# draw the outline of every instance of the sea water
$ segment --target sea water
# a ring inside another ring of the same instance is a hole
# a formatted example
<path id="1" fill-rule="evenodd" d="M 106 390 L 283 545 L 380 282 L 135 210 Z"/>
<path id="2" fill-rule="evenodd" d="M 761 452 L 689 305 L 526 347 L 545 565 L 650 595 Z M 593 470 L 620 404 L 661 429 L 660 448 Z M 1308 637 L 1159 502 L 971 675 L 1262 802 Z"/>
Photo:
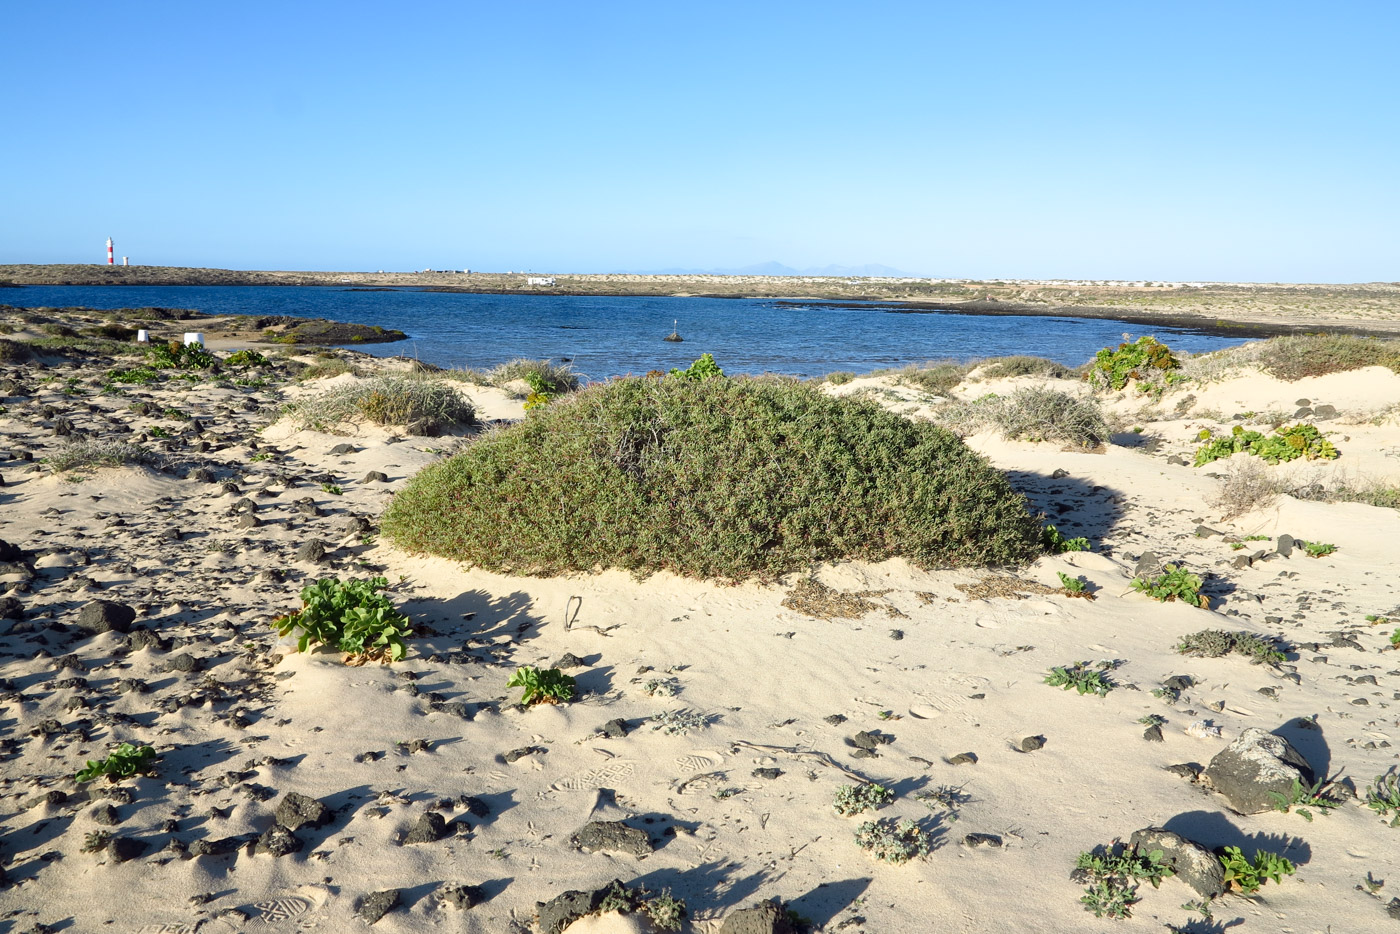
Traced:
<path id="1" fill-rule="evenodd" d="M 215 314 L 280 315 L 318 317 L 397 329 L 409 334 L 408 341 L 354 347 L 377 356 L 407 355 L 439 366 L 487 368 L 515 358 L 565 360 L 586 380 L 685 366 L 706 351 L 729 373 L 775 373 L 814 378 L 835 371 L 863 372 L 941 359 L 960 360 L 1018 354 L 1046 357 L 1071 366 L 1090 360 L 1098 349 L 1150 332 L 1179 351 L 1202 352 L 1238 344 L 1245 338 L 1226 338 L 1184 328 L 1153 327 L 1106 319 L 949 313 L 912 313 L 893 305 L 741 299 L 450 293 L 407 289 L 360 291 L 343 287 L 221 286 L 34 286 L 0 290 L 0 303 L 24 306 L 82 306 L 100 309 L 151 307 L 185 308 Z M 674 328 L 683 342 L 664 341 Z"/>

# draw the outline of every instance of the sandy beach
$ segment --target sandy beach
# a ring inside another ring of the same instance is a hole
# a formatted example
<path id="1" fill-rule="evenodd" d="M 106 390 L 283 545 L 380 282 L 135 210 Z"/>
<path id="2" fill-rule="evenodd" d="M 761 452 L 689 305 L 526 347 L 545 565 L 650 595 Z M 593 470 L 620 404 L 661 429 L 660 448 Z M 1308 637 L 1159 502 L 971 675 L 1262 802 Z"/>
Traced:
<path id="1" fill-rule="evenodd" d="M 1092 450 L 975 430 L 964 438 L 1065 535 L 1090 544 L 1013 568 L 921 570 L 907 561 L 835 562 L 770 583 L 719 584 L 659 573 L 640 579 L 616 569 L 548 578 L 505 575 L 396 549 L 378 534 L 385 506 L 419 471 L 465 448 L 480 431 L 523 419 L 527 385 L 449 384 L 475 407 L 476 423 L 419 434 L 358 420 L 328 432 L 297 427 L 282 406 L 383 374 L 410 374 L 412 362 L 330 350 L 321 355 L 230 338 L 210 345 L 219 358 L 249 346 L 267 353 L 271 367 L 113 385 L 110 374 L 141 361 L 48 352 L 0 364 L 0 866 L 0 931 L 526 931 L 541 930 L 541 907 L 569 891 L 589 894 L 613 881 L 684 900 L 687 932 L 747 932 L 1382 931 L 1400 917 L 1400 832 L 1366 802 L 1376 779 L 1397 766 L 1400 666 L 1390 635 L 1400 627 L 1400 511 L 1321 495 L 1328 490 L 1400 487 L 1400 375 L 1379 365 L 1286 381 L 1240 360 L 1156 391 L 1094 391 L 1084 380 L 968 375 L 944 395 L 886 376 L 823 386 L 830 395 L 862 395 L 914 420 L 935 417 L 943 406 L 1040 387 L 1096 400 L 1116 430 Z M 1248 897 L 1178 875 L 1138 886 L 1127 920 L 1087 914 L 1076 859 L 1155 827 L 1209 851 L 1228 846 L 1285 857 L 1297 870 Z M 401 662 L 352 666 L 328 648 L 303 653 L 271 627 L 316 579 L 378 577 L 416 631 Z M 1313 424 L 1341 454 L 1265 468 L 1283 492 L 1238 515 L 1216 503 L 1243 455 L 1193 467 L 1201 437 Z M 1331 804 L 1242 812 L 1240 789 L 1226 795 L 1226 758 L 1255 732 L 1283 739 Z M 862 821 L 913 820 L 929 851 L 900 864 L 875 859 L 854 841 Z M 522 665 L 560 668 L 578 682 L 572 702 L 525 707 L 507 680 Z M 1204 629 L 1263 637 L 1283 659 L 1181 655 L 1177 644 Z M 557 903 L 543 914 L 550 933 L 660 930 L 644 912 L 569 915 Z M 1208 608 L 1155 600 L 1131 586 L 1172 563 L 1200 574 Z M 123 742 L 155 748 L 151 774 L 78 783 L 76 773 Z M 55 469 L 55 458 L 76 443 L 133 443 L 148 462 Z M 875 783 L 893 793 L 880 809 L 843 817 L 832 806 L 842 787 Z M 1046 677 L 1084 661 L 1112 688 L 1101 694 L 1051 687 Z M 1061 575 L 1082 580 L 1092 600 L 1066 592 Z M 307 366 L 347 371 L 306 380 Z"/>

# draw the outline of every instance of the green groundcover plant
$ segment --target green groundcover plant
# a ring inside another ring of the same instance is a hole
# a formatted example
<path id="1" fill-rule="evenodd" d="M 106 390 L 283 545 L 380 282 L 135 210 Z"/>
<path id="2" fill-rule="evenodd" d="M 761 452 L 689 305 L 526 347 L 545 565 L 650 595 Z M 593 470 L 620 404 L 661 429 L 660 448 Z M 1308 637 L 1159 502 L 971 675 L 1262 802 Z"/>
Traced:
<path id="1" fill-rule="evenodd" d="M 1120 390 L 1124 388 L 1129 380 L 1146 378 L 1151 375 L 1159 375 L 1179 367 L 1178 361 L 1171 353 L 1168 347 L 1150 336 L 1142 336 L 1137 341 L 1120 343 L 1116 349 L 1104 348 L 1098 351 L 1086 377 L 1097 386 Z"/>
<path id="2" fill-rule="evenodd" d="M 75 777 L 77 782 L 88 782 L 104 775 L 111 783 L 141 773 L 150 771 L 157 757 L 156 750 L 150 746 L 137 746 L 123 741 L 105 758 L 98 761 L 88 760 L 85 768 L 78 772 Z"/>
<path id="3" fill-rule="evenodd" d="M 1202 608 L 1209 609 L 1209 598 L 1199 593 L 1203 582 L 1200 577 L 1177 565 L 1168 564 L 1163 566 L 1163 573 L 1150 578 L 1134 578 L 1130 585 L 1133 590 L 1147 594 L 1160 602 L 1167 602 L 1178 600 Z"/>
<path id="4" fill-rule="evenodd" d="M 423 470 L 396 495 L 382 519 L 383 534 L 400 546 L 506 572 L 551 574 L 616 566 L 641 574 L 664 570 L 696 578 L 769 579 L 831 559 L 881 560 L 901 555 L 920 567 L 1021 564 L 1041 554 L 1040 525 L 1004 476 L 945 429 L 889 413 L 872 402 L 830 398 L 810 386 L 779 378 L 625 378 L 595 385 L 540 409 L 510 427 L 486 433 L 458 455 Z"/>
<path id="5" fill-rule="evenodd" d="M 1299 424 L 1278 429 L 1270 436 L 1237 425 L 1232 428 L 1231 434 L 1210 440 L 1197 450 L 1194 461 L 1196 467 L 1242 452 L 1257 456 L 1271 465 L 1303 457 L 1309 460 L 1338 458 L 1339 453 L 1333 444 L 1324 438 L 1314 425 Z"/>
<path id="6" fill-rule="evenodd" d="M 382 592 L 389 585 L 385 577 L 343 581 L 333 578 L 324 578 L 302 590 L 303 608 L 273 620 L 271 624 L 283 637 L 299 629 L 298 652 L 317 644 L 331 645 L 347 655 L 347 663 L 360 664 L 370 660 L 397 661 L 406 654 L 406 639 L 412 632 L 407 616 L 397 610 Z"/>
<path id="7" fill-rule="evenodd" d="M 557 704 L 570 700 L 576 692 L 576 682 L 574 678 L 564 673 L 559 668 L 541 669 L 532 666 L 520 666 L 507 682 L 507 687 L 523 687 L 521 704 L 527 706 L 539 704 Z"/>

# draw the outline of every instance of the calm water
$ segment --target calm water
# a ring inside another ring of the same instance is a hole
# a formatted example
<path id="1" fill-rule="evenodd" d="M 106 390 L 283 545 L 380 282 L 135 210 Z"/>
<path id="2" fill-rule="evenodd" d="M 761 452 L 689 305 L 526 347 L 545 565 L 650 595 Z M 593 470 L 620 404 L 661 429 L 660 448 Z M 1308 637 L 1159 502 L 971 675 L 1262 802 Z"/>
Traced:
<path id="1" fill-rule="evenodd" d="M 396 328 L 410 335 L 409 341 L 356 348 L 379 356 L 410 355 L 441 366 L 486 368 L 517 357 L 567 359 L 587 380 L 687 365 L 706 350 L 728 371 L 738 373 L 770 372 L 812 377 L 839 370 L 859 372 L 937 359 L 1033 354 L 1074 366 L 1087 361 L 1099 348 L 1120 342 L 1125 334 L 1154 333 L 1180 351 L 1202 352 L 1240 343 L 1242 339 L 1217 337 L 1177 328 L 1153 328 L 1117 321 L 1074 318 L 895 313 L 878 304 L 842 307 L 815 302 L 792 306 L 771 300 L 650 297 L 595 297 L 438 293 L 409 290 L 355 292 L 333 287 L 163 286 L 156 287 L 50 286 L 0 290 L 0 303 L 27 306 L 83 306 L 102 309 L 155 306 L 193 309 L 210 313 L 275 314 L 317 317 Z M 664 343 L 674 323 L 685 342 Z"/>

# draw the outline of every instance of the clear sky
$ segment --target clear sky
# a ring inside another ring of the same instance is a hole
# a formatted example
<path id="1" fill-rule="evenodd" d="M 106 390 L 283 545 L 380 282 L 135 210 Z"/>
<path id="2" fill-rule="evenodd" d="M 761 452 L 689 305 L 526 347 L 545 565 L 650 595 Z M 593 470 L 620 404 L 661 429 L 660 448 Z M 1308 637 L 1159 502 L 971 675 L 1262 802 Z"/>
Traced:
<path id="1" fill-rule="evenodd" d="M 6 91 L 0 146 L 0 263 L 101 262 L 107 235 L 137 264 L 358 270 L 434 268 L 576 272 L 741 266 L 773 259 L 797 267 L 875 262 L 931 276 L 1343 282 L 1400 279 L 1400 1 L 1269 2 L 1116 0 L 1112 2 L 605 2 L 38 2 L 5 2 L 0 78 Z"/>

